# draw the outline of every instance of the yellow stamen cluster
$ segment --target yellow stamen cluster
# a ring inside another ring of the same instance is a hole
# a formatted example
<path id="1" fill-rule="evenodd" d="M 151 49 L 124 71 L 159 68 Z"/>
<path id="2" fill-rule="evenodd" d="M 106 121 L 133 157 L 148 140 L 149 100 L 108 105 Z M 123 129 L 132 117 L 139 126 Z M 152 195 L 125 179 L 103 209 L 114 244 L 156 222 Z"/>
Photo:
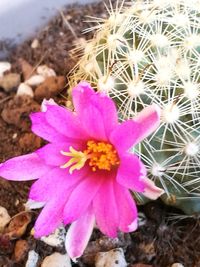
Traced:
<path id="1" fill-rule="evenodd" d="M 74 170 L 80 170 L 85 164 L 88 159 L 89 161 L 89 166 L 91 166 L 92 170 L 92 171 L 96 171 L 97 169 L 102 170 L 106 170 L 110 171 L 112 167 L 119 165 L 119 159 L 117 153 L 117 152 L 111 144 L 103 142 L 89 141 L 88 140 L 86 150 L 82 151 L 78 151 L 71 147 L 69 149 L 70 152 L 67 152 L 61 151 L 61 154 L 70 157 L 69 161 L 65 164 L 59 167 L 64 168 L 70 167 L 69 171 L 70 175 Z"/>
<path id="2" fill-rule="evenodd" d="M 88 141 L 87 144 L 87 148 L 84 152 L 89 156 L 89 166 L 91 166 L 93 171 L 95 171 L 98 169 L 97 168 L 101 170 L 106 170 L 110 171 L 113 166 L 119 165 L 119 159 L 117 153 L 117 152 L 111 144 L 103 142 Z"/>

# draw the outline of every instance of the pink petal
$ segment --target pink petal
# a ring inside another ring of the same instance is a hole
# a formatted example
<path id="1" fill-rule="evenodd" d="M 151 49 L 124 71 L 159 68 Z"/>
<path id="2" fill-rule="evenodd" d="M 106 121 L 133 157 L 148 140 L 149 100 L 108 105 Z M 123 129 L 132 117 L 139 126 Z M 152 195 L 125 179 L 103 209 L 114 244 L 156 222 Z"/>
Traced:
<path id="1" fill-rule="evenodd" d="M 0 176 L 1 176 L 6 179 L 11 180 L 22 181 L 38 179 L 39 178 L 51 169 L 51 167 L 47 166 L 44 162 L 44 161 L 39 158 L 36 153 L 33 153 L 21 156 L 10 159 L 0 165 Z"/>
<path id="2" fill-rule="evenodd" d="M 33 235 L 37 238 L 51 234 L 55 229 L 61 225 L 63 218 L 63 209 L 66 201 L 69 194 L 69 192 L 66 192 L 62 191 L 62 194 L 58 195 L 48 202 L 42 210 L 39 216 L 36 221 L 34 228 L 35 233 Z M 65 197 L 62 197 L 64 193 Z"/>
<path id="3" fill-rule="evenodd" d="M 94 106 L 90 105 L 84 108 L 86 109 L 83 111 L 82 112 L 81 118 L 83 126 L 90 139 L 101 140 L 102 140 L 106 141 L 107 139 L 102 116 L 100 112 Z"/>
<path id="4" fill-rule="evenodd" d="M 147 107 L 140 112 L 134 120 L 140 124 L 140 135 L 136 141 L 136 143 L 138 143 L 140 142 L 152 133 L 157 129 L 160 123 L 160 117 L 161 111 L 159 107 L 155 104 L 152 105 Z"/>
<path id="5" fill-rule="evenodd" d="M 64 144 L 53 144 L 49 143 L 36 151 L 36 154 L 43 160 L 44 160 L 47 165 L 58 166 L 60 166 L 66 163 L 67 161 L 67 157 L 61 154 L 61 150 L 66 151 L 68 151 L 70 146 L 70 145 L 66 143 Z M 66 149 L 68 150 L 65 150 Z"/>
<path id="6" fill-rule="evenodd" d="M 43 160 L 44 160 L 47 165 L 57 166 L 61 166 L 67 162 L 70 158 L 61 154 L 61 151 L 68 152 L 69 152 L 70 145 L 71 146 L 75 149 L 79 151 L 80 150 L 81 152 L 82 148 L 79 144 L 75 143 L 70 143 L 64 142 L 66 143 L 50 143 L 44 146 L 36 151 L 37 155 Z"/>
<path id="7" fill-rule="evenodd" d="M 145 184 L 145 189 L 143 193 L 142 194 L 148 198 L 153 199 L 151 200 L 156 200 L 158 198 L 163 194 L 165 193 L 164 190 L 156 186 L 155 183 L 146 177 L 143 180 Z"/>
<path id="8" fill-rule="evenodd" d="M 73 102 L 75 109 L 75 110 L 79 116 L 88 105 L 89 102 L 90 104 L 90 98 L 95 95 L 95 91 L 93 89 L 90 85 L 89 83 L 82 81 L 84 82 L 80 82 L 77 86 L 73 88 L 72 92 Z"/>
<path id="9" fill-rule="evenodd" d="M 76 220 L 86 211 L 99 189 L 103 181 L 103 177 L 100 176 L 100 173 L 96 172 L 97 173 L 90 173 L 88 178 L 83 179 L 76 187 L 73 191 L 67 203 L 66 204 L 64 211 L 64 220 L 65 224 L 71 223 L 72 222 Z"/>
<path id="10" fill-rule="evenodd" d="M 32 113 L 30 116 L 32 123 L 32 131 L 37 135 L 50 142 L 54 143 L 58 142 L 61 143 L 65 142 L 70 141 L 67 137 L 60 133 L 50 125 L 49 124 L 46 120 L 45 116 L 45 112 L 35 112 L 37 113 Z"/>
<path id="11" fill-rule="evenodd" d="M 80 257 L 83 253 L 88 243 L 92 233 L 94 226 L 95 221 L 95 217 L 93 213 L 91 208 L 89 208 L 86 213 L 83 214 L 77 221 L 73 222 L 69 228 L 66 236 L 65 245 L 66 250 L 68 254 L 73 261 L 76 261 L 76 258 Z"/>
<path id="12" fill-rule="evenodd" d="M 119 153 L 123 153 L 125 152 L 137 143 L 138 138 L 139 139 L 141 132 L 140 125 L 139 123 L 132 120 L 128 120 L 118 125 L 111 133 L 109 137 L 110 142 L 112 143 Z"/>
<path id="13" fill-rule="evenodd" d="M 49 124 L 50 125 L 59 133 L 64 135 L 67 137 L 75 139 L 87 139 L 87 135 L 85 133 L 82 128 L 82 123 L 78 118 L 73 112 L 66 109 L 57 105 L 47 105 L 47 110 L 45 113 L 46 119 Z"/>
<path id="14" fill-rule="evenodd" d="M 49 100 L 45 99 L 44 98 L 41 104 L 41 110 L 42 112 L 46 112 L 47 110 L 48 105 L 57 105 L 57 103 L 53 100 L 55 99 L 50 98 Z"/>
<path id="15" fill-rule="evenodd" d="M 98 109 L 102 116 L 105 129 L 107 137 L 109 137 L 110 133 L 118 124 L 118 117 L 116 107 L 113 100 L 111 100 L 111 98 L 106 95 L 102 93 L 97 93 L 99 94 L 95 94 L 95 96 L 91 97 L 91 104 L 95 106 Z"/>
<path id="16" fill-rule="evenodd" d="M 123 152 L 128 150 L 129 149 L 133 146 L 140 142 L 149 135 L 159 126 L 160 120 L 160 110 L 158 106 L 157 105 L 153 105 L 146 108 L 138 114 L 138 116 L 133 120 L 128 120 L 117 126 L 115 130 L 114 129 L 111 133 L 109 138 L 112 144 L 116 147 L 119 152 Z"/>
<path id="17" fill-rule="evenodd" d="M 96 108 L 97 108 L 101 115 L 103 119 L 102 123 L 104 124 L 105 129 L 107 136 L 109 135 L 110 131 L 114 129 L 114 128 L 118 123 L 118 119 L 116 107 L 114 103 L 115 102 L 111 100 L 111 98 L 106 95 L 102 93 L 95 93 L 91 86 L 87 83 L 85 82 L 81 82 L 73 89 L 72 93 L 73 97 L 73 101 L 75 108 L 76 112 L 80 115 L 81 115 L 83 111 L 88 105 L 92 105 Z"/>
<path id="18" fill-rule="evenodd" d="M 45 201 L 50 200 L 56 197 L 62 193 L 59 193 L 63 190 L 68 190 L 68 189 L 73 187 L 83 179 L 88 173 L 88 172 L 87 168 L 82 168 L 82 169 L 78 171 L 74 171 L 73 174 L 69 174 L 69 173 L 66 169 L 62 169 L 57 167 L 47 173 L 33 184 L 31 187 L 30 193 L 29 194 L 29 198 L 34 200 L 37 201 Z M 65 192 L 63 196 L 65 197 Z"/>
<path id="19" fill-rule="evenodd" d="M 115 186 L 115 191 L 117 204 L 119 215 L 119 229 L 123 232 L 128 232 L 135 231 L 137 228 L 137 208 L 134 200 L 129 191 L 122 186 L 116 183 Z"/>
<path id="20" fill-rule="evenodd" d="M 144 168 L 141 166 L 144 166 L 140 160 L 136 155 L 127 153 L 120 158 L 120 164 L 118 170 L 116 179 L 118 183 L 125 187 L 137 192 L 144 192 L 145 186 L 144 182 L 142 179 L 146 173 L 146 171 L 144 174 Z"/>
<path id="21" fill-rule="evenodd" d="M 114 179 L 111 178 L 113 177 L 107 177 L 109 178 L 105 179 L 101 187 L 95 197 L 93 203 L 94 211 L 97 224 L 101 231 L 102 232 L 106 235 L 110 237 L 115 238 L 117 235 L 117 231 L 119 223 L 119 218 L 120 214 L 118 212 L 118 206 L 117 206 L 115 194 L 114 189 Z"/>

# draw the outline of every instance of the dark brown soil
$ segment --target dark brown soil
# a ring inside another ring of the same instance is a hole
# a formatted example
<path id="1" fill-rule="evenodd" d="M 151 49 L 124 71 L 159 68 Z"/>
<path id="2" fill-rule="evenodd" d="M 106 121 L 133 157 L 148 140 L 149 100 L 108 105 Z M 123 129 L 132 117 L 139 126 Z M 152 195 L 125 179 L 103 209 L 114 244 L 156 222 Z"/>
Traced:
<path id="1" fill-rule="evenodd" d="M 200 266 L 200 220 L 197 218 L 188 218 L 180 220 L 170 220 L 169 217 L 172 217 L 172 210 L 162 204 L 159 202 L 150 203 L 140 208 L 145 217 L 145 224 L 132 234 L 120 234 L 118 242 L 113 242 L 95 230 L 90 242 L 83 256 L 75 266 L 94 266 L 95 256 L 100 251 L 107 251 L 114 248 L 119 247 L 123 248 L 129 266 L 148 266 L 167 267 L 176 262 L 182 263 L 186 267 L 196 267 Z M 78 58 L 74 53 L 70 52 L 77 41 L 82 41 L 78 38 L 90 38 L 89 34 L 84 36 L 80 33 L 90 25 L 84 22 L 86 15 L 105 17 L 105 9 L 103 3 L 85 6 L 84 8 L 76 7 L 69 8 L 64 12 L 77 37 L 68 28 L 61 15 L 56 17 L 34 37 L 20 45 L 16 47 L 4 42 L 0 44 L 0 52 L 8 52 L 7 57 L 0 58 L 12 62 L 12 71 L 19 73 L 23 77 L 23 73 L 20 59 L 23 59 L 34 67 L 41 64 L 46 64 L 51 67 L 56 71 L 57 75 L 66 76 L 77 62 Z M 29 116 L 30 112 L 36 111 L 40 109 L 41 99 L 36 97 L 33 99 L 27 96 L 19 97 L 15 96 L 16 88 L 6 93 L 0 87 L 0 162 L 1 162 L 11 157 L 31 152 L 43 145 L 43 141 L 38 137 L 31 133 Z M 30 233 L 30 230 L 38 213 L 33 213 L 31 217 L 31 223 L 29 223 L 26 231 L 20 236 L 13 240 L 0 234 L 0 267 L 16 267 L 25 266 L 28 253 L 33 248 L 40 256 L 39 267 L 44 257 L 55 251 L 64 252 L 64 248 L 56 249 L 39 240 L 35 240 Z M 9 182 L 0 178 L 0 205 L 6 208 L 11 216 L 13 216 L 24 210 L 24 204 L 27 200 L 28 193 L 31 182 Z M 60 90 L 52 95 L 58 103 L 65 104 L 67 100 L 67 86 L 62 86 L 64 90 Z M 32 50 L 31 45 L 34 38 L 37 38 L 39 42 L 38 48 Z M 24 248 L 21 254 L 18 251 L 21 246 Z M 133 265 L 138 263 L 143 263 L 149 265 Z M 181 215 L 180 211 L 173 211 Z M 67 79 L 65 83 L 67 85 Z"/>

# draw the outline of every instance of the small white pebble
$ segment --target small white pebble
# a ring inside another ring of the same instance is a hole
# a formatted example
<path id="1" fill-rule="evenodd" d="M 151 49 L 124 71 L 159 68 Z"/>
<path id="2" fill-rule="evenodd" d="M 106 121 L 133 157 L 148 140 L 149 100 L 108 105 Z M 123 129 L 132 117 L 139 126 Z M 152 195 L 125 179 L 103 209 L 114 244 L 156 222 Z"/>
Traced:
<path id="1" fill-rule="evenodd" d="M 37 266 L 38 258 L 39 260 L 39 256 L 34 250 L 30 250 L 32 251 L 29 251 L 28 255 L 28 259 L 26 263 L 25 267 L 35 267 Z"/>
<path id="2" fill-rule="evenodd" d="M 44 76 L 40 75 L 35 75 L 31 76 L 27 81 L 26 79 L 25 83 L 31 86 L 37 86 L 44 82 L 45 80 Z"/>
<path id="3" fill-rule="evenodd" d="M 5 71 L 9 71 L 11 68 L 11 64 L 8 62 L 0 62 L 0 77 L 2 77 Z"/>
<path id="4" fill-rule="evenodd" d="M 15 206 L 18 206 L 20 202 L 19 199 L 16 199 L 15 202 Z"/>
<path id="5" fill-rule="evenodd" d="M 39 47 L 39 43 L 38 39 L 34 39 L 32 43 L 31 44 L 31 48 L 34 49 L 38 48 Z"/>
<path id="6" fill-rule="evenodd" d="M 143 212 L 139 212 L 138 215 L 138 226 L 140 227 L 146 224 L 147 223 L 147 219 L 144 213 Z"/>
<path id="7" fill-rule="evenodd" d="M 53 232 L 55 233 L 53 233 L 48 236 L 42 237 L 41 240 L 47 244 L 53 247 L 62 247 L 64 243 L 66 234 L 66 231 L 64 227 L 62 226 L 58 228 Z"/>
<path id="8" fill-rule="evenodd" d="M 5 207 L 0 206 L 0 230 L 3 229 L 10 220 L 11 218 L 8 213 L 7 209 L 3 208 Z"/>
<path id="9" fill-rule="evenodd" d="M 16 134 L 18 133 L 14 133 L 12 137 L 14 139 L 16 139 L 18 135 Z"/>
<path id="10" fill-rule="evenodd" d="M 69 256 L 66 254 L 63 255 L 59 253 L 56 252 L 52 254 L 51 255 L 46 257 L 43 261 L 41 265 L 41 267 L 71 267 L 71 262 Z"/>
<path id="11" fill-rule="evenodd" d="M 183 267 L 185 266 L 180 263 L 175 263 L 170 266 L 172 267 Z"/>
<path id="12" fill-rule="evenodd" d="M 45 205 L 45 202 L 37 202 L 33 200 L 29 199 L 24 205 L 26 210 L 38 209 L 41 208 Z"/>
<path id="13" fill-rule="evenodd" d="M 123 248 L 116 248 L 118 249 L 114 249 L 107 252 L 99 252 L 96 257 L 95 266 L 96 267 L 127 267 L 127 263 L 125 259 L 124 253 L 122 249 Z"/>
<path id="14" fill-rule="evenodd" d="M 39 67 L 38 65 L 37 72 L 38 74 L 43 76 L 45 78 L 53 76 L 57 76 L 56 75 L 55 71 L 51 68 L 50 68 L 46 65 L 40 65 Z"/>
<path id="15" fill-rule="evenodd" d="M 28 84 L 22 83 L 21 83 L 18 88 L 17 91 L 16 95 L 18 96 L 27 95 L 33 98 L 34 96 L 33 90 L 32 89 Z"/>

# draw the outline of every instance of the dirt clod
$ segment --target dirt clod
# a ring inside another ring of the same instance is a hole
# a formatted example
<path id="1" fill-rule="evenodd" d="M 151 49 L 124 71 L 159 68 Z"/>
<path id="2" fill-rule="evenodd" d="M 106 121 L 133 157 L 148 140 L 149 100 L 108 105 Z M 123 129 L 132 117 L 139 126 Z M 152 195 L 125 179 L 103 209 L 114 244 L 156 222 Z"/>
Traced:
<path id="1" fill-rule="evenodd" d="M 47 78 L 44 83 L 37 87 L 35 91 L 35 99 L 39 101 L 41 101 L 45 98 L 48 99 L 53 97 L 57 95 L 63 91 L 66 84 L 66 81 L 64 76 L 57 76 L 53 77 L 53 76 Z"/>
<path id="2" fill-rule="evenodd" d="M 40 110 L 40 105 L 36 102 L 30 97 L 29 96 L 25 96 L 21 97 L 22 96 L 16 96 L 6 104 L 1 114 L 1 116 L 6 123 L 8 124 L 12 124 L 20 128 L 25 131 L 30 129 L 30 122 L 29 115 L 31 112 L 35 112 Z"/>

